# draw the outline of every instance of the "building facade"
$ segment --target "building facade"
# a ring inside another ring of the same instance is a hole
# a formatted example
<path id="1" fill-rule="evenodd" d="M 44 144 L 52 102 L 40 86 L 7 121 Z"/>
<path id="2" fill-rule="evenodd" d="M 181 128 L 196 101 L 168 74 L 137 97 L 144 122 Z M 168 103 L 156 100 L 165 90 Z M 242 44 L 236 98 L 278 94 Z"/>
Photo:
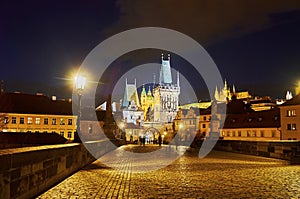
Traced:
<path id="1" fill-rule="evenodd" d="M 1 93 L 0 98 L 0 120 L 1 124 L 0 129 L 1 132 L 21 132 L 44 133 L 57 133 L 69 140 L 74 140 L 74 135 L 76 131 L 77 125 L 77 116 L 72 115 L 72 105 L 71 101 L 53 100 L 45 96 L 40 94 L 36 95 L 25 94 L 19 93 Z"/>
<path id="2" fill-rule="evenodd" d="M 280 117 L 280 111 L 278 108 L 274 108 L 274 109 L 262 111 L 255 111 L 246 113 L 238 114 L 227 114 L 224 125 L 220 132 L 221 137 L 226 140 L 247 140 L 251 141 L 270 140 L 281 140 Z"/>
<path id="3" fill-rule="evenodd" d="M 295 96 L 295 97 L 291 99 L 286 101 L 283 105 L 279 106 L 280 110 L 281 127 L 282 133 L 282 139 L 287 140 L 300 140 L 300 94 Z"/>

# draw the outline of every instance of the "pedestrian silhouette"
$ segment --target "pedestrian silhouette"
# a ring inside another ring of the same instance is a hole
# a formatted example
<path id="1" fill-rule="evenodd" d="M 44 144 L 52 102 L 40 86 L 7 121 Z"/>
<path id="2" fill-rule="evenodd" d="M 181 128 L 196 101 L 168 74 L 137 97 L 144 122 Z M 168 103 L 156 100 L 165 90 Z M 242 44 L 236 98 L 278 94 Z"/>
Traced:
<path id="1" fill-rule="evenodd" d="M 161 134 L 159 134 L 158 139 L 159 146 L 161 146 L 162 142 L 162 139 Z"/>

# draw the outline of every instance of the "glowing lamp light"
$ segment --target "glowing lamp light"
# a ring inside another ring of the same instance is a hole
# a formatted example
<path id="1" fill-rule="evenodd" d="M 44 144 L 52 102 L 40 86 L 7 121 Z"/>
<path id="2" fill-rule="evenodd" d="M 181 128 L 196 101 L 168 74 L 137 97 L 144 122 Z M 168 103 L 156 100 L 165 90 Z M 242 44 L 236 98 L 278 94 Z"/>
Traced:
<path id="1" fill-rule="evenodd" d="M 82 76 L 76 76 L 75 79 L 75 86 L 76 90 L 84 90 L 86 81 L 86 78 Z"/>

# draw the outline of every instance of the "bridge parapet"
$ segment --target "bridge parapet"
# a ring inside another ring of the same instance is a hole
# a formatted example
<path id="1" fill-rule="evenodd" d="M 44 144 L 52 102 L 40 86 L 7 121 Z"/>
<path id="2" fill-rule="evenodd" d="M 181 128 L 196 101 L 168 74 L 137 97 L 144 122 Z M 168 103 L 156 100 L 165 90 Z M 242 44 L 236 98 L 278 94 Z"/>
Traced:
<path id="1" fill-rule="evenodd" d="M 216 145 L 214 149 L 226 151 L 237 152 L 247 154 L 256 155 L 273 158 L 288 160 L 293 164 L 300 164 L 300 141 L 248 141 L 228 140 L 219 140 Z"/>
<path id="2" fill-rule="evenodd" d="M 29 147 L 10 149 L 0 150 L 0 199 L 11 198 L 31 198 L 40 194 L 66 178 L 79 170 L 85 166 L 93 162 L 96 158 L 89 153 L 83 144 L 75 143 L 70 144 L 52 145 L 47 146 Z M 108 152 L 111 147 L 109 147 L 111 141 L 105 140 L 94 141 L 87 144 L 94 145 L 98 150 L 98 155 L 99 157 Z"/>

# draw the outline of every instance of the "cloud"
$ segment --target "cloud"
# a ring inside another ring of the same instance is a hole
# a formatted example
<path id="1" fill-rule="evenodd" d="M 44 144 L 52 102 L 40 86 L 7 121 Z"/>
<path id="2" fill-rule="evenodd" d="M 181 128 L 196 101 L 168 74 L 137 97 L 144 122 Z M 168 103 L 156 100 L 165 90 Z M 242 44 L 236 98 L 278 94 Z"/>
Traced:
<path id="1" fill-rule="evenodd" d="M 120 18 L 111 28 L 107 33 L 112 34 L 120 31 L 138 27 L 153 26 L 169 28 L 182 32 L 192 37 L 202 44 L 214 42 L 220 39 L 237 36 L 261 30 L 268 27 L 273 26 L 275 22 L 271 20 L 270 15 L 287 12 L 300 9 L 300 1 L 292 1 L 270 0 L 263 1 L 241 0 L 220 1 L 202 0 L 193 0 L 181 1 L 167 0 L 151 1 L 129 0 L 120 0 L 116 3 L 120 10 Z"/>

